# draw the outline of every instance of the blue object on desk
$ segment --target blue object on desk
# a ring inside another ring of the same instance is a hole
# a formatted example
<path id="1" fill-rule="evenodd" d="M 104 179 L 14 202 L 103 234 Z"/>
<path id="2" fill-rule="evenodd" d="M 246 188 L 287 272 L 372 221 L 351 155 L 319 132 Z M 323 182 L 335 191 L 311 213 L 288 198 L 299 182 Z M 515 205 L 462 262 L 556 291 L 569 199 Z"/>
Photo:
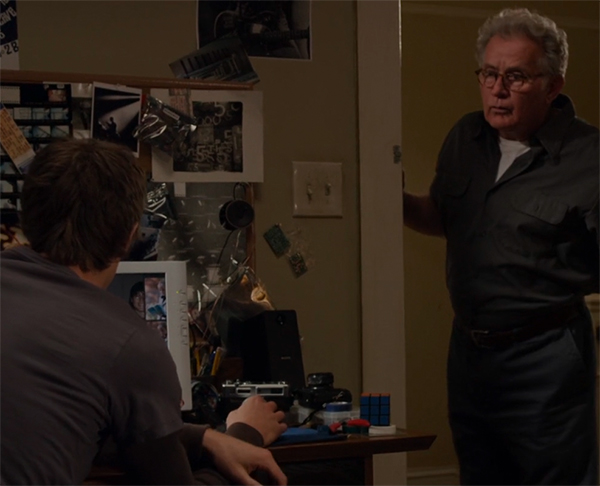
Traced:
<path id="1" fill-rule="evenodd" d="M 270 445 L 273 446 L 286 445 L 298 443 L 318 442 L 323 441 L 344 440 L 348 437 L 344 434 L 330 433 L 329 428 L 314 430 L 316 429 L 294 427 L 288 429 L 275 441 Z"/>

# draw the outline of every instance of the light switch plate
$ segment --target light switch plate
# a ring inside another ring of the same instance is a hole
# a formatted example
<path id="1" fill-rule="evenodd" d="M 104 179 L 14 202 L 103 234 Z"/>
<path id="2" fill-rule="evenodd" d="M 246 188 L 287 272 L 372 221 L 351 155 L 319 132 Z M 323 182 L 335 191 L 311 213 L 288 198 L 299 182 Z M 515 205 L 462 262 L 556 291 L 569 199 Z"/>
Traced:
<path id="1" fill-rule="evenodd" d="M 334 162 L 293 162 L 293 217 L 343 217 L 343 193 L 342 188 L 343 184 L 342 163 Z"/>

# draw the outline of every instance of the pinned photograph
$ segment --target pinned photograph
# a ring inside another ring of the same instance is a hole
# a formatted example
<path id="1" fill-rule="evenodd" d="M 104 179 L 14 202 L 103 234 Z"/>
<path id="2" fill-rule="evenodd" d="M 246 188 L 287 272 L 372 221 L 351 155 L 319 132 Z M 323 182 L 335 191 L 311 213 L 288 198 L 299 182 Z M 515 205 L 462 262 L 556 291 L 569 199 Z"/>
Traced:
<path id="1" fill-rule="evenodd" d="M 72 95 L 72 116 L 73 138 L 91 138 L 91 131 L 93 87 L 92 83 L 72 83 L 71 87 Z"/>
<path id="2" fill-rule="evenodd" d="M 230 36 L 238 37 L 242 41 L 248 56 L 287 59 L 311 60 L 310 4 L 310 0 L 263 0 L 241 1 L 207 0 L 197 0 L 197 27 L 198 49 L 218 39 Z"/>
<path id="3" fill-rule="evenodd" d="M 263 127 L 262 92 L 193 90 L 189 99 L 190 107 L 189 112 L 196 123 L 187 137 L 176 146 L 171 154 L 152 148 L 152 169 L 153 179 L 158 182 L 263 182 Z M 151 93 L 156 99 L 169 100 L 169 90 L 155 89 Z"/>
<path id="4" fill-rule="evenodd" d="M 141 89 L 98 83 L 93 83 L 92 118 L 92 138 L 118 143 L 129 147 L 137 156 L 139 152 L 139 143 L 133 135 L 133 131 L 139 123 L 141 107 Z"/>

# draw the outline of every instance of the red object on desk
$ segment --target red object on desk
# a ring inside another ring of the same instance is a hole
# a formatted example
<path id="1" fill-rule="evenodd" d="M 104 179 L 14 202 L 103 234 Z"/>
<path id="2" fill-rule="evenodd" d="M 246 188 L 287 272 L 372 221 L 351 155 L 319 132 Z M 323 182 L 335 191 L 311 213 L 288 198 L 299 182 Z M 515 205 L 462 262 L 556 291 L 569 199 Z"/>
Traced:
<path id="1" fill-rule="evenodd" d="M 338 432 L 339 428 L 345 426 L 347 427 L 366 428 L 368 429 L 371 425 L 369 421 L 364 419 L 351 419 L 347 421 L 338 422 L 330 425 L 329 427 L 332 432 Z"/>

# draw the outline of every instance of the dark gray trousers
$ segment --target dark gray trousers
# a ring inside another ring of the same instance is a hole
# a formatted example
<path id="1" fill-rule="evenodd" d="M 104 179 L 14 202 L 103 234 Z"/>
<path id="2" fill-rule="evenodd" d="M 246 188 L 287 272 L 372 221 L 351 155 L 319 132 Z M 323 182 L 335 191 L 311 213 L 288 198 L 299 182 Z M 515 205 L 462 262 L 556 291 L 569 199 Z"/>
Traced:
<path id="1" fill-rule="evenodd" d="M 571 321 L 563 328 L 551 330 L 524 342 L 516 343 L 501 349 L 478 348 L 468 335 L 454 326 L 451 339 L 448 360 L 448 387 L 449 417 L 455 448 L 459 461 L 462 484 L 543 485 L 598 485 L 598 430 L 595 391 L 596 359 L 595 340 L 589 313 L 586 309 L 581 316 Z"/>

